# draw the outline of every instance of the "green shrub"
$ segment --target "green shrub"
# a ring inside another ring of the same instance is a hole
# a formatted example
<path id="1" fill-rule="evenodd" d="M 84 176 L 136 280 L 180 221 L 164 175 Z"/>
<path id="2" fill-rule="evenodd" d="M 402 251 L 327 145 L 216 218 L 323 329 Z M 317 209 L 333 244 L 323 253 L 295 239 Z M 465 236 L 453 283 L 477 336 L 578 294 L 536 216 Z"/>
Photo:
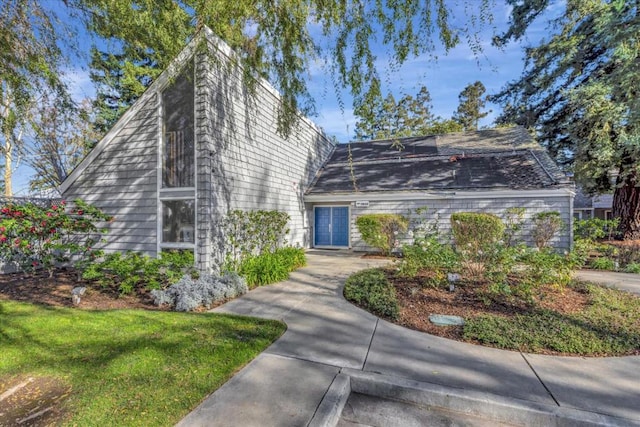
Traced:
<path id="1" fill-rule="evenodd" d="M 289 215 L 285 212 L 273 210 L 257 210 L 251 211 L 233 210 L 227 214 L 222 225 L 227 244 L 225 255 L 225 264 L 223 270 L 232 271 L 239 271 L 240 266 L 246 258 L 273 252 L 282 247 L 285 237 L 289 232 L 287 225 L 290 219 Z"/>
<path id="2" fill-rule="evenodd" d="M 627 244 L 617 247 L 617 258 L 620 265 L 639 264 L 640 262 L 640 245 L 635 242 L 631 243 Z"/>
<path id="3" fill-rule="evenodd" d="M 392 284 L 390 284 L 384 272 L 379 269 L 367 269 L 354 274 L 346 280 L 344 290 L 344 295 L 347 300 L 351 301 L 377 315 L 393 319 L 397 319 L 399 315 L 399 306 L 395 290 Z"/>
<path id="4" fill-rule="evenodd" d="M 525 208 L 519 207 L 511 207 L 506 210 L 504 214 L 504 224 L 505 226 L 503 238 L 505 246 L 510 247 L 516 245 L 516 238 L 523 228 Z"/>
<path id="5" fill-rule="evenodd" d="M 573 266 L 569 258 L 559 254 L 548 248 L 540 250 L 535 250 L 529 248 L 522 253 L 519 258 L 520 266 L 518 273 L 518 277 L 511 289 L 513 296 L 522 300 L 530 302 L 540 296 L 539 290 L 544 286 L 554 286 L 560 288 L 566 287 L 570 283 Z"/>
<path id="6" fill-rule="evenodd" d="M 505 227 L 502 221 L 498 216 L 487 213 L 465 212 L 458 212 L 451 215 L 451 223 L 454 242 L 457 250 L 476 254 L 484 248 L 499 241 L 503 236 Z"/>
<path id="7" fill-rule="evenodd" d="M 249 288 L 253 288 L 274 283 L 288 279 L 290 272 L 306 264 L 306 259 L 303 248 L 285 247 L 272 252 L 268 252 L 256 256 L 245 258 L 240 265 L 239 270 L 239 274 L 244 277 Z"/>
<path id="8" fill-rule="evenodd" d="M 628 273 L 639 274 L 640 274 L 640 263 L 631 263 L 626 265 L 624 271 Z"/>
<path id="9" fill-rule="evenodd" d="M 556 211 L 548 211 L 546 212 L 541 212 L 535 215 L 533 219 L 533 241 L 538 249 L 542 249 L 548 246 L 550 242 L 555 236 L 564 226 L 560 213 Z"/>
<path id="10" fill-rule="evenodd" d="M 589 254 L 593 249 L 593 241 L 589 239 L 576 239 L 573 248 L 568 257 L 571 268 L 575 269 L 578 268 L 582 268 L 586 263 Z"/>
<path id="11" fill-rule="evenodd" d="M 158 289 L 166 287 L 176 282 L 185 274 L 195 274 L 194 259 L 192 251 L 162 251 L 159 258 L 152 258 L 144 254 L 129 251 L 125 253 L 116 252 L 106 255 L 102 261 L 89 264 L 81 276 L 86 280 L 93 281 L 101 286 L 114 289 L 122 294 L 126 294 L 143 289 Z"/>
<path id="12" fill-rule="evenodd" d="M 618 226 L 619 221 L 617 218 L 612 220 L 606 220 L 598 218 L 589 218 L 591 219 L 579 220 L 574 221 L 574 238 L 581 239 L 599 240 L 607 238 L 611 238 Z"/>
<path id="13" fill-rule="evenodd" d="M 408 221 L 405 217 L 395 214 L 368 214 L 357 217 L 356 224 L 358 229 L 363 239 L 367 245 L 377 248 L 384 254 L 389 255 L 394 248 L 398 246 L 398 235 L 406 232 L 408 227 Z"/>
<path id="14" fill-rule="evenodd" d="M 598 270 L 602 270 L 615 271 L 616 269 L 616 265 L 614 260 L 610 258 L 606 257 L 600 257 L 593 259 L 589 262 L 589 266 L 594 269 Z"/>
<path id="15" fill-rule="evenodd" d="M 440 272 L 450 272 L 459 267 L 459 257 L 450 244 L 442 244 L 434 235 L 433 237 L 416 239 L 412 245 L 403 245 L 402 254 L 403 256 L 399 266 L 401 275 L 406 277 L 416 275 L 421 269 Z"/>
<path id="16" fill-rule="evenodd" d="M 0 211 L 0 259 L 6 263 L 12 265 L 25 272 L 31 272 L 41 269 L 49 270 L 50 276 L 58 265 L 72 261 L 77 268 L 83 269 L 86 264 L 102 254 L 94 248 L 100 237 L 106 230 L 98 228 L 97 223 L 104 221 L 108 221 L 112 218 L 77 198 L 71 206 L 67 206 L 65 201 L 55 202 L 49 207 L 44 207 L 31 203 L 5 205 Z"/>

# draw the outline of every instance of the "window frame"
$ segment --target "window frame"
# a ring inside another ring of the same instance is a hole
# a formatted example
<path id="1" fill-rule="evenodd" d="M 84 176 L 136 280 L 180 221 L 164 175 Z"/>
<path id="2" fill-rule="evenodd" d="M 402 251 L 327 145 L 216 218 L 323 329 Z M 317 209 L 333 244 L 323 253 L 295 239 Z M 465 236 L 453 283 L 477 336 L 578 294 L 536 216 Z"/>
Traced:
<path id="1" fill-rule="evenodd" d="M 173 78 L 168 79 L 167 83 L 157 90 L 157 109 L 158 113 L 157 122 L 158 127 L 157 138 L 158 155 L 157 160 L 157 222 L 157 256 L 160 257 L 161 250 L 180 249 L 193 251 L 196 266 L 198 261 L 198 253 L 196 249 L 198 245 L 198 200 L 197 196 L 198 186 L 198 166 L 197 161 L 198 141 L 197 128 L 198 122 L 196 97 L 197 99 L 196 71 L 197 65 L 195 61 L 195 56 L 191 56 L 180 69 L 175 72 Z M 172 85 L 175 80 L 185 71 L 185 67 L 189 66 L 188 61 L 192 62 L 193 106 L 193 171 L 194 175 L 193 180 L 194 185 L 190 187 L 163 187 L 164 175 L 164 120 L 165 106 L 163 102 L 163 92 Z M 193 232 L 194 242 L 163 242 L 163 235 L 164 217 L 163 206 L 164 201 L 194 200 L 194 228 Z"/>

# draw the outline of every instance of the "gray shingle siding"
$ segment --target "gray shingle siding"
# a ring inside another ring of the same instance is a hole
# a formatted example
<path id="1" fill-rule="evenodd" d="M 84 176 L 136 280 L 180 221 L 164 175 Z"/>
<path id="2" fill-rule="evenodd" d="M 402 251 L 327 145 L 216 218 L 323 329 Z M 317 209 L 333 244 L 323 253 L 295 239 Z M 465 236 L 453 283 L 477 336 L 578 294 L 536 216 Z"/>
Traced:
<path id="1" fill-rule="evenodd" d="M 288 243 L 309 246 L 309 223 L 303 201 L 303 193 L 318 169 L 332 151 L 334 145 L 307 119 L 301 119 L 291 136 L 287 140 L 277 133 L 278 97 L 274 90 L 263 82 L 256 82 L 255 93 L 249 93 L 244 83 L 241 70 L 233 66 L 226 66 L 227 61 L 223 56 L 222 61 L 199 59 L 199 93 L 197 98 L 199 167 L 198 190 L 199 231 L 206 240 L 200 242 L 199 249 L 211 262 L 207 267 L 215 267 L 223 261 L 222 249 L 226 240 L 219 225 L 230 210 L 277 210 L 287 212 L 290 216 Z M 223 55 L 212 45 L 210 50 L 217 55 Z"/>
<path id="2" fill-rule="evenodd" d="M 139 109 L 134 120 L 129 121 L 71 185 L 62 196 L 70 201 L 79 197 L 114 217 L 113 223 L 101 224 L 107 228 L 106 243 L 101 243 L 97 246 L 107 251 L 136 250 L 155 256 L 157 245 L 156 237 L 157 195 L 157 145 L 158 141 L 157 124 L 157 96 L 151 96 Z"/>
<path id="3" fill-rule="evenodd" d="M 368 247 L 362 240 L 355 223 L 358 216 L 371 213 L 394 213 L 409 217 L 413 226 L 422 218 L 432 222 L 437 216 L 439 228 L 444 236 L 450 236 L 450 217 L 453 212 L 485 212 L 495 214 L 503 218 L 506 210 L 511 207 L 525 207 L 523 228 L 518 238 L 531 246 L 532 219 L 535 214 L 546 211 L 559 211 L 566 227 L 552 242 L 553 246 L 559 249 L 569 249 L 571 243 L 570 226 L 570 196 L 556 196 L 529 198 L 524 197 L 512 198 L 499 198 L 457 199 L 453 198 L 441 199 L 401 201 L 371 201 L 368 208 L 358 208 L 351 202 L 351 217 L 350 232 L 351 244 L 354 250 L 363 251 L 373 251 L 375 248 Z M 415 208 L 427 208 L 426 213 L 421 216 L 415 215 Z M 410 243 L 410 238 L 404 238 L 401 243 Z"/>

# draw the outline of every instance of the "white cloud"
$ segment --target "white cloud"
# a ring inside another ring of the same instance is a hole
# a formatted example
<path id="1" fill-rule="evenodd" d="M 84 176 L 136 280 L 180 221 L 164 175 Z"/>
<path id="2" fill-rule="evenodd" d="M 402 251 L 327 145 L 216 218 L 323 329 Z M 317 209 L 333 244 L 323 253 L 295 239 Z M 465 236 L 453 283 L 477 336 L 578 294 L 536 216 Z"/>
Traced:
<path id="1" fill-rule="evenodd" d="M 94 98 L 96 93 L 94 85 L 90 78 L 89 73 L 87 70 L 80 67 L 72 67 L 74 68 L 69 68 L 63 71 L 63 79 L 67 84 L 73 99 L 78 102 L 86 98 Z"/>

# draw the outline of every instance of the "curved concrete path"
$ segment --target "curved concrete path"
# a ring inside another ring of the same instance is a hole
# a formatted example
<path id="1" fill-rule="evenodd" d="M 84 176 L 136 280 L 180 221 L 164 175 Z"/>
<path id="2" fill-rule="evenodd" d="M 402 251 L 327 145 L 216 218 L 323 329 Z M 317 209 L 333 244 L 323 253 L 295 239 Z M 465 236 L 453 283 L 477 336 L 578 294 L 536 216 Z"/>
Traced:
<path id="1" fill-rule="evenodd" d="M 293 273 L 288 281 L 254 290 L 244 296 L 219 307 L 214 311 L 282 320 L 289 326 L 284 335 L 225 384 L 180 422 L 179 426 L 307 426 L 334 379 L 344 368 L 348 368 L 474 391 L 481 392 L 619 417 L 622 425 L 640 425 L 640 357 L 604 358 L 556 357 L 505 351 L 453 341 L 400 327 L 377 318 L 345 301 L 342 296 L 343 282 L 348 275 L 360 269 L 381 265 L 383 260 L 363 259 L 350 253 L 311 251 L 308 255 L 308 266 Z"/>
<path id="2" fill-rule="evenodd" d="M 630 292 L 635 294 L 640 295 L 640 274 L 634 274 L 596 270 L 579 270 L 574 273 L 574 277 L 584 281 L 598 283 Z"/>

